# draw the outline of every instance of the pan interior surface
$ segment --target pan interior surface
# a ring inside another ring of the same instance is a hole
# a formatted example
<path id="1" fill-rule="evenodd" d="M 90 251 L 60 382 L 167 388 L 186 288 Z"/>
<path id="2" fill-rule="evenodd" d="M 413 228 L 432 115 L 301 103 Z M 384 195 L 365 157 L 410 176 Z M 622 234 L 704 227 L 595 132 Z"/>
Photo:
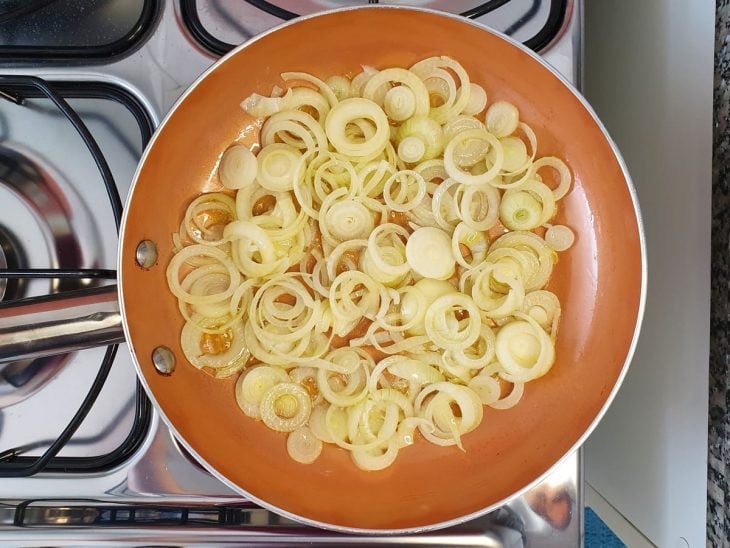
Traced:
<path id="1" fill-rule="evenodd" d="M 361 9 L 335 12 L 295 22 L 255 40 L 222 61 L 187 93 L 157 134 L 140 167 L 127 210 L 119 265 L 127 335 L 146 387 L 168 421 L 205 464 L 241 492 L 291 516 L 329 527 L 380 530 L 429 528 L 495 506 L 535 481 L 576 445 L 597 420 L 624 370 L 640 315 L 643 284 L 641 232 L 629 184 L 608 138 L 581 100 L 542 63 L 503 38 L 458 18 L 411 9 Z M 574 173 L 574 185 L 554 222 L 569 225 L 577 235 L 576 244 L 557 263 L 548 287 L 559 296 L 563 307 L 555 364 L 549 374 L 527 385 L 521 403 L 505 412 L 485 407 L 482 425 L 463 439 L 465 453 L 454 447 L 437 447 L 422 440 L 402 450 L 392 466 L 376 473 L 357 470 L 346 452 L 329 446 L 314 464 L 304 466 L 287 457 L 286 437 L 241 414 L 234 397 L 235 378 L 217 380 L 191 366 L 184 359 L 179 340 L 183 322 L 174 296 L 168 291 L 165 270 L 174 250 L 171 235 L 177 230 L 188 203 L 200 193 L 221 190 L 215 170 L 222 153 L 234 140 L 250 145 L 256 142 L 259 125 L 238 106 L 251 93 L 269 94 L 283 71 L 306 71 L 322 78 L 335 74 L 357 75 L 364 63 L 378 68 L 405 66 L 432 55 L 449 55 L 463 64 L 473 81 L 483 85 L 491 102 L 503 99 L 513 102 L 538 136 L 538 156 L 555 155 L 564 159 Z M 162 344 L 172 349 L 179 363 L 171 376 L 158 375 L 152 361 L 153 350 Z M 160 259 L 150 269 L 141 269 L 135 262 L 136 245 L 147 238 L 157 244 Z"/>

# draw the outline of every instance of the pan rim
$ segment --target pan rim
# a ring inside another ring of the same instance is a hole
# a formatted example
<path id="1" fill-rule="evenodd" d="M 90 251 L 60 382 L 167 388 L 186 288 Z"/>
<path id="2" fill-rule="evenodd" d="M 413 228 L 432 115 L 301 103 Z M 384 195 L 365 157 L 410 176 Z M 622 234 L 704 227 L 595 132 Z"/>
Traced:
<path id="1" fill-rule="evenodd" d="M 480 517 L 518 498 L 544 480 L 582 446 L 604 417 L 623 383 L 636 350 L 645 312 L 647 289 L 647 254 L 644 227 L 637 193 L 626 164 L 616 144 L 592 107 L 573 84 L 535 52 L 505 34 L 458 15 L 420 7 L 375 4 L 334 9 L 296 18 L 276 26 L 244 42 L 216 61 L 198 77 L 179 97 L 161 121 L 140 158 L 125 202 L 119 239 L 117 262 L 118 277 L 117 286 L 123 329 L 138 377 L 161 419 L 190 454 L 214 477 L 238 494 L 270 511 L 303 524 L 341 533 L 375 535 L 391 535 L 429 532 L 461 524 Z M 124 299 L 123 253 L 129 207 L 143 166 L 158 137 L 169 120 L 192 91 L 215 70 L 240 51 L 261 39 L 281 29 L 312 19 L 355 10 L 401 10 L 425 13 L 454 20 L 471 25 L 503 40 L 525 53 L 545 68 L 571 92 L 590 116 L 608 143 L 619 165 L 630 195 L 637 224 L 641 261 L 641 287 L 634 331 L 619 376 L 601 408 L 584 432 L 569 449 L 542 474 L 512 494 L 480 510 L 452 519 L 415 527 L 378 529 L 350 527 L 316 520 L 290 512 L 253 495 L 227 478 L 201 456 L 184 438 L 162 410 L 142 371 L 129 330 Z"/>

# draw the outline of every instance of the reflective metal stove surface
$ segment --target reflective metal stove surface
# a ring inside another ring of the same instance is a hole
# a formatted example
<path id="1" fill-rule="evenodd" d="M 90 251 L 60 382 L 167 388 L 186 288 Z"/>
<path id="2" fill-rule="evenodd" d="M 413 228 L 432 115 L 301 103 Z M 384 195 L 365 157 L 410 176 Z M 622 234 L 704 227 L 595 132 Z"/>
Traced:
<path id="1" fill-rule="evenodd" d="M 497 546 L 579 546 L 582 538 L 581 455 L 570 456 L 543 484 L 494 513 L 456 528 L 424 536 L 355 538 L 337 535 L 291 523 L 244 501 L 189 459 L 140 394 L 129 352 L 122 346 L 96 403 L 72 439 L 43 474 L 0 480 L 0 543 L 16 546 L 59 545 L 209 545 L 215 543 L 254 543 L 351 545 L 355 544 Z M 78 20 L 97 21 L 125 12 L 108 37 L 98 36 L 76 45 L 66 34 L 59 49 L 60 31 L 44 38 L 41 23 L 20 25 L 0 7 L 0 75 L 38 75 L 54 83 L 88 125 L 108 161 L 121 196 L 125 196 L 151 126 L 156 125 L 184 89 L 217 58 L 218 51 L 281 22 L 260 4 L 308 13 L 349 3 L 331 0 L 293 2 L 153 1 L 142 2 L 88 2 L 85 10 L 104 9 L 103 16 L 80 11 Z M 22 106 L 0 101 L 0 258 L 14 268 L 81 268 L 114 269 L 117 240 L 112 214 L 98 170 L 77 134 L 47 99 L 31 98 Z M 25 367 L 0 374 L 0 473 L 11 460 L 13 448 L 21 447 L 25 456 L 41 454 L 59 434 L 83 400 L 102 361 L 103 349 L 95 349 Z M 571 81 L 580 83 L 581 39 L 581 1 L 493 0 L 489 2 L 400 2 L 460 12 L 491 3 L 491 11 L 478 20 L 529 42 L 547 26 L 556 5 L 563 5 L 551 36 L 542 36 L 539 52 Z M 10 280 L 0 283 L 0 300 L 36 295 L 72 288 L 78 280 Z M 46 20 L 54 14 L 43 10 L 69 9 L 69 1 L 8 2 L 7 10 L 37 8 L 20 16 Z M 96 46 L 117 42 L 117 46 L 100 53 Z"/>

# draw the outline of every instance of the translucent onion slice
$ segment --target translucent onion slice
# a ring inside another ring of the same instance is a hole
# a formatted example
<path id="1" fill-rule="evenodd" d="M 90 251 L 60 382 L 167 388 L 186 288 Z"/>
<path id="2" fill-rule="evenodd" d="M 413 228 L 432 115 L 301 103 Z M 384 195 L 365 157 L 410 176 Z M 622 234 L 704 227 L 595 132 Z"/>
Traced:
<path id="1" fill-rule="evenodd" d="M 381 108 L 373 101 L 362 98 L 351 98 L 340 102 L 330 111 L 325 120 L 325 129 L 327 138 L 337 151 L 351 157 L 362 157 L 381 152 L 384 148 L 389 139 L 389 127 L 387 117 Z M 376 130 L 374 135 L 368 139 L 361 142 L 354 142 L 347 138 L 345 130 L 348 124 L 359 119 L 366 119 L 372 121 L 375 125 Z"/>
<path id="2" fill-rule="evenodd" d="M 307 81 L 317 86 L 321 94 L 326 98 L 330 105 L 330 107 L 334 107 L 339 102 L 336 96 L 330 87 L 320 79 L 310 74 L 302 72 L 286 72 L 281 74 L 282 79 L 285 81 L 296 80 Z"/>
<path id="3" fill-rule="evenodd" d="M 257 163 L 256 158 L 250 150 L 244 145 L 234 145 L 226 150 L 222 156 L 218 171 L 219 177 L 222 183 L 226 188 L 233 189 L 238 189 L 252 184 L 256 178 L 257 170 Z"/>
<path id="4" fill-rule="evenodd" d="M 334 280 L 331 286 L 329 300 L 330 308 L 334 317 L 346 321 L 354 321 L 369 316 L 373 317 L 379 307 L 380 302 L 381 286 L 369 276 L 359 271 L 346 271 L 338 275 Z M 347 333 L 336 333 L 342 336 Z"/>
<path id="5" fill-rule="evenodd" d="M 474 231 L 486 231 L 493 227 L 499 218 L 501 210 L 500 195 L 498 190 L 490 185 L 485 184 L 483 185 L 475 185 L 469 186 L 464 189 L 459 202 L 459 213 L 463 223 Z"/>
<path id="6" fill-rule="evenodd" d="M 435 425 L 435 429 L 421 428 L 420 430 L 423 436 L 432 443 L 443 446 L 456 445 L 464 450 L 460 439 L 461 435 L 465 434 L 475 429 L 481 422 L 483 415 L 482 403 L 477 394 L 467 387 L 447 382 L 429 384 L 418 395 L 415 402 L 416 413 Z M 458 418 L 452 408 L 453 403 L 460 409 Z M 435 392 L 435 396 L 431 397 L 425 405 L 426 398 Z"/>
<path id="7" fill-rule="evenodd" d="M 412 210 L 420 204 L 426 193 L 426 183 L 421 174 L 413 170 L 399 170 L 394 173 L 386 182 L 383 189 L 383 198 L 387 206 L 394 211 L 404 212 Z M 394 191 L 394 187 L 397 187 L 397 191 Z"/>
<path id="8" fill-rule="evenodd" d="M 220 302 L 231 297 L 240 283 L 240 275 L 234 264 L 222 250 L 211 246 L 197 244 L 185 247 L 174 255 L 167 268 L 166 274 L 170 291 L 179 299 L 190 304 L 204 304 Z M 207 257 L 222 264 L 228 274 L 230 282 L 226 288 L 219 292 L 205 295 L 193 295 L 183 289 L 180 283 L 179 273 L 187 260 L 194 257 Z"/>
<path id="9" fill-rule="evenodd" d="M 362 95 L 362 89 L 369 79 L 373 76 L 379 72 L 374 68 L 367 65 L 362 65 L 363 71 L 354 76 L 351 82 L 351 97 L 358 97 Z"/>
<path id="10" fill-rule="evenodd" d="M 515 406 L 522 398 L 524 391 L 524 383 L 520 382 L 515 382 L 509 394 L 504 397 L 492 402 L 487 405 L 495 409 L 504 410 Z"/>
<path id="11" fill-rule="evenodd" d="M 311 400 L 306 390 L 298 384 L 287 382 L 283 382 L 275 385 L 265 392 L 260 403 L 260 412 L 262 420 L 270 429 L 281 432 L 291 432 L 301 427 L 308 421 L 311 411 Z"/>
<path id="12" fill-rule="evenodd" d="M 400 448 L 406 447 L 412 445 L 415 441 L 415 429 L 422 428 L 432 433 L 434 429 L 433 423 L 420 417 L 407 417 L 399 423 L 396 439 Z"/>
<path id="13" fill-rule="evenodd" d="M 436 382 L 442 382 L 444 378 L 443 374 L 434 367 L 413 359 L 404 359 L 396 362 L 388 367 L 388 371 L 392 374 L 396 376 L 418 385 L 424 385 Z"/>
<path id="14" fill-rule="evenodd" d="M 391 164 L 384 160 L 372 161 L 365 164 L 358 170 L 358 174 L 363 184 L 363 193 L 370 197 L 375 197 L 381 194 L 386 181 L 396 170 Z"/>
<path id="15" fill-rule="evenodd" d="M 371 211 L 366 208 L 361 201 L 350 199 L 335 202 L 328 210 L 324 221 L 328 226 L 329 232 L 337 239 L 341 241 L 367 238 L 373 229 L 375 223 Z"/>
<path id="16" fill-rule="evenodd" d="M 495 136 L 499 138 L 508 136 L 515 132 L 519 123 L 519 111 L 514 105 L 506 101 L 499 101 L 492 104 L 487 110 L 485 118 L 485 123 L 488 131 Z"/>
<path id="17" fill-rule="evenodd" d="M 529 266 L 529 270 L 523 272 L 520 277 L 527 292 L 543 288 L 549 279 L 554 263 L 554 253 L 547 245 L 544 240 L 537 235 L 530 232 L 517 231 L 504 234 L 492 243 L 487 258 L 487 262 L 495 262 L 496 255 L 499 250 L 514 249 L 513 256 L 522 255 L 522 264 Z M 518 264 L 513 261 L 513 265 Z"/>
<path id="18" fill-rule="evenodd" d="M 457 94 L 457 88 L 455 80 L 449 72 L 442 69 L 435 68 L 431 70 L 429 77 L 425 78 L 424 83 L 429 92 L 430 100 L 432 108 L 445 105 L 452 106 Z"/>
<path id="19" fill-rule="evenodd" d="M 575 241 L 575 234 L 569 227 L 562 225 L 553 225 L 548 227 L 545 233 L 544 238 L 548 246 L 554 250 L 560 252 L 565 251 L 571 247 Z"/>
<path id="20" fill-rule="evenodd" d="M 438 280 L 444 280 L 449 278 L 453 275 L 455 268 L 455 259 L 451 249 L 451 239 L 447 233 L 440 229 L 432 227 L 423 227 L 412 233 L 406 243 L 406 256 L 408 264 L 413 271 L 426 278 L 432 278 Z"/>
<path id="21" fill-rule="evenodd" d="M 397 122 L 401 122 L 413 116 L 416 110 L 416 100 L 414 92 L 408 86 L 399 86 L 389 89 L 385 96 L 383 104 L 384 110 L 390 119 Z"/>
<path id="22" fill-rule="evenodd" d="M 519 312 L 514 315 L 520 320 L 513 321 L 502 327 L 496 335 L 496 355 L 501 365 L 515 382 L 526 382 L 537 378 L 547 373 L 554 363 L 555 353 L 553 342 L 548 335 L 536 321 L 529 316 Z"/>
<path id="23" fill-rule="evenodd" d="M 457 134 L 467 130 L 476 129 L 485 129 L 484 124 L 475 117 L 462 114 L 454 118 L 445 124 L 443 126 L 444 137 L 447 142 L 451 141 Z"/>
<path id="24" fill-rule="evenodd" d="M 291 432 L 287 437 L 287 452 L 292 459 L 302 464 L 311 464 L 320 456 L 323 446 L 322 441 L 316 437 L 310 428 L 306 426 L 302 426 Z"/>
<path id="25" fill-rule="evenodd" d="M 459 88 L 455 97 L 449 99 L 442 105 L 431 109 L 429 116 L 440 123 L 444 123 L 460 114 L 468 104 L 471 90 L 469 76 L 460 63 L 449 57 L 443 56 L 439 57 L 433 57 L 422 60 L 410 67 L 410 70 L 423 80 L 426 80 L 431 77 L 446 77 L 451 81 L 451 77 L 445 69 L 453 71 L 459 80 Z"/>
<path id="26" fill-rule="evenodd" d="M 446 179 L 448 175 L 445 169 L 444 164 L 442 159 L 435 159 L 431 160 L 423 161 L 413 168 L 416 171 L 421 174 L 421 175 L 427 183 L 434 182 L 440 182 Z"/>
<path id="27" fill-rule="evenodd" d="M 233 260 L 241 272 L 248 277 L 257 278 L 263 277 L 286 269 L 288 261 L 283 257 L 278 257 L 274 248 L 273 243 L 264 229 L 251 222 L 245 221 L 234 221 L 226 226 L 223 236 L 234 241 L 234 247 Z"/>
<path id="28" fill-rule="evenodd" d="M 288 101 L 287 108 L 301 110 L 312 114 L 316 113 L 316 119 L 321 122 L 325 118 L 331 107 L 327 99 L 317 91 L 306 87 L 297 87 L 291 89 L 292 93 L 291 99 Z"/>
<path id="29" fill-rule="evenodd" d="M 334 443 L 334 441 L 328 430 L 326 422 L 327 412 L 329 408 L 329 404 L 324 403 L 313 407 L 308 424 L 308 425 L 315 437 L 316 437 L 323 442 L 328 443 Z"/>
<path id="30" fill-rule="evenodd" d="M 552 292 L 545 290 L 536 290 L 526 294 L 523 304 L 522 311 L 531 317 L 544 329 L 549 332 L 554 336 L 557 328 L 561 312 L 560 302 L 557 296 Z"/>
<path id="31" fill-rule="evenodd" d="M 329 439 L 328 443 L 337 443 L 337 440 L 343 440 L 347 438 L 347 426 L 348 418 L 346 409 L 336 406 L 327 406 L 325 413 L 325 426 Z"/>
<path id="32" fill-rule="evenodd" d="M 395 138 L 399 152 L 404 141 L 409 140 L 416 140 L 420 141 L 423 147 L 423 154 L 412 162 L 434 159 L 443 151 L 445 143 L 441 126 L 429 116 L 421 115 L 417 114 L 408 120 L 399 127 Z"/>
<path id="33" fill-rule="evenodd" d="M 424 320 L 426 333 L 434 344 L 446 350 L 456 350 L 468 347 L 475 343 L 479 337 L 481 321 L 479 310 L 472 299 L 462 293 L 453 293 L 438 298 L 428 307 Z M 466 315 L 463 320 L 457 318 L 462 315 Z"/>
<path id="34" fill-rule="evenodd" d="M 181 347 L 186 358 L 192 365 L 199 369 L 206 367 L 214 369 L 228 369 L 231 373 L 235 366 L 244 366 L 250 357 L 250 353 L 245 344 L 243 322 L 238 321 L 233 324 L 228 332 L 220 334 L 207 334 L 196 325 L 191 322 L 186 322 L 181 333 Z"/>
<path id="35" fill-rule="evenodd" d="M 511 271 L 499 265 L 491 263 L 484 263 L 476 272 L 471 292 L 474 301 L 485 313 L 491 319 L 503 318 L 511 315 L 516 311 L 521 310 L 525 293 L 522 281 Z M 506 289 L 506 294 L 495 290 L 494 286 Z"/>
<path id="36" fill-rule="evenodd" d="M 502 197 L 499 210 L 500 219 L 505 226 L 512 230 L 531 230 L 546 223 L 556 212 L 555 200 L 552 191 L 545 185 L 538 181 L 529 181 L 516 190 L 507 190 Z"/>
<path id="37" fill-rule="evenodd" d="M 302 153 L 292 146 L 282 143 L 273 143 L 262 148 L 256 158 L 258 167 L 258 182 L 265 188 L 271 191 L 285 191 L 292 190 L 294 183 L 299 162 L 302 157 Z"/>
<path id="38" fill-rule="evenodd" d="M 428 91 L 420 78 L 411 71 L 401 68 L 389 68 L 381 71 L 371 77 L 367 82 L 362 89 L 362 96 L 366 99 L 373 101 L 377 99 L 376 92 L 385 84 L 392 82 L 401 84 L 409 89 L 414 99 L 414 114 L 418 116 L 426 116 L 429 112 L 429 100 Z"/>
<path id="39" fill-rule="evenodd" d="M 493 376 L 479 373 L 468 382 L 467 386 L 477 394 L 484 405 L 490 405 L 496 402 L 500 399 L 501 387 L 499 379 Z"/>
<path id="40" fill-rule="evenodd" d="M 373 254 L 365 252 L 361 256 L 359 266 L 361 270 L 377 281 L 388 287 L 399 287 L 408 279 L 410 272 L 401 272 L 398 268 L 384 270 L 380 268 L 373 258 Z M 405 249 L 401 246 L 388 245 L 379 247 L 377 252 L 379 257 L 388 264 L 395 267 L 405 264 Z"/>
<path id="41" fill-rule="evenodd" d="M 521 191 L 507 191 L 500 202 L 499 213 L 499 217 L 503 225 L 512 230 L 531 230 L 541 225 L 542 212 L 543 210 L 542 205 L 531 193 Z"/>
<path id="42" fill-rule="evenodd" d="M 279 137 L 290 145 L 309 151 L 316 149 L 322 151 L 328 149 L 327 142 L 327 137 L 319 122 L 310 115 L 302 111 L 296 110 L 284 110 L 269 117 L 261 128 L 260 139 L 262 147 L 276 142 L 276 138 Z"/>
<path id="43" fill-rule="evenodd" d="M 260 418 L 259 406 L 266 392 L 273 387 L 280 383 L 289 381 L 289 378 L 285 370 L 279 367 L 261 365 L 254 367 L 243 373 L 239 378 L 236 384 L 235 393 L 237 402 L 242 411 L 248 416 L 254 418 Z"/>
<path id="44" fill-rule="evenodd" d="M 367 361 L 362 360 L 356 363 L 360 364 L 360 369 L 352 372 L 346 380 L 346 384 L 338 391 L 335 390 L 330 382 L 330 372 L 325 369 L 320 369 L 317 374 L 318 385 L 325 400 L 332 404 L 347 407 L 355 404 L 364 399 L 367 394 L 367 376 L 369 372 L 367 369 Z M 360 358 L 354 349 L 343 347 L 339 351 L 351 352 L 356 358 Z"/>
<path id="45" fill-rule="evenodd" d="M 377 390 L 373 393 L 372 397 L 375 402 L 391 402 L 396 404 L 401 410 L 405 418 L 412 417 L 414 412 L 413 406 L 409 398 L 399 390 L 389 388 Z M 443 376 L 439 376 L 438 379 L 443 380 Z"/>
<path id="46" fill-rule="evenodd" d="M 451 243 L 452 252 L 457 263 L 464 268 L 469 269 L 473 268 L 481 264 L 484 260 L 487 254 L 488 246 L 488 241 L 485 233 L 471 228 L 462 222 L 456 227 L 452 236 Z M 469 256 L 469 260 L 463 255 L 462 246 L 464 246 L 468 252 Z"/>
<path id="47" fill-rule="evenodd" d="M 432 214 L 439 227 L 451 234 L 461 220 L 458 204 L 454 195 L 460 191 L 462 185 L 453 179 L 447 177 L 438 187 L 434 192 L 431 203 Z"/>
<path id="48" fill-rule="evenodd" d="M 232 220 L 235 214 L 235 203 L 230 197 L 222 193 L 215 192 L 201 195 L 192 201 L 186 210 L 181 232 L 196 243 L 212 246 L 224 246 L 228 240 L 222 236 L 226 224 Z"/>
<path id="49" fill-rule="evenodd" d="M 323 398 L 319 390 L 316 379 L 317 375 L 317 368 L 301 366 L 291 369 L 288 373 L 290 380 L 303 386 L 311 396 L 313 406 L 317 405 L 323 401 Z"/>
<path id="50" fill-rule="evenodd" d="M 403 227 L 393 223 L 385 223 L 376 227 L 370 235 L 368 239 L 368 245 L 365 252 L 369 258 L 373 263 L 377 270 L 395 278 L 406 276 L 410 270 L 410 266 L 406 261 L 405 253 L 398 256 L 403 258 L 402 262 L 395 263 L 387 260 L 381 249 L 388 244 L 396 248 L 406 250 L 400 238 L 408 238 L 409 234 Z M 395 258 L 392 254 L 387 258 Z"/>
<path id="51" fill-rule="evenodd" d="M 371 471 L 381 470 L 390 466 L 396 459 L 398 452 L 398 443 L 395 437 L 388 440 L 383 446 L 371 449 L 354 449 L 351 453 L 353 462 L 362 470 Z"/>
<path id="52" fill-rule="evenodd" d="M 535 161 L 533 164 L 534 173 L 539 173 L 540 170 L 548 166 L 557 172 L 559 179 L 558 186 L 553 191 L 555 200 L 560 200 L 568 193 L 572 184 L 572 175 L 567 165 L 559 158 L 550 156 L 541 158 Z"/>
<path id="53" fill-rule="evenodd" d="M 483 111 L 487 103 L 487 94 L 483 87 L 471 81 L 470 86 L 469 100 L 462 111 L 463 114 L 470 115 L 476 115 L 482 111 Z"/>
<path id="54" fill-rule="evenodd" d="M 403 293 L 400 304 L 400 314 L 405 325 L 405 330 L 411 335 L 425 335 L 425 331 L 424 320 L 426 311 L 432 302 L 439 297 L 458 291 L 453 285 L 446 281 L 425 278 L 420 280 L 413 286 L 406 287 L 402 289 Z"/>
<path id="55" fill-rule="evenodd" d="M 467 348 L 444 352 L 443 356 L 444 362 L 451 362 L 456 365 L 472 370 L 481 369 L 487 366 L 493 359 L 495 355 L 495 348 L 496 340 L 495 335 L 491 328 L 486 325 L 482 325 L 480 331 L 479 337 L 475 343 Z"/>
<path id="56" fill-rule="evenodd" d="M 426 146 L 424 141 L 414 136 L 410 136 L 402 139 L 398 146 L 398 155 L 400 159 L 407 163 L 415 163 L 421 161 L 424 157 L 426 150 Z"/>
<path id="57" fill-rule="evenodd" d="M 488 132 L 480 129 L 466 130 L 457 134 L 447 145 L 444 151 L 444 162 L 446 170 L 450 177 L 459 182 L 466 185 L 475 185 L 488 183 L 494 179 L 499 173 L 502 168 L 504 156 L 502 144 L 495 136 Z M 474 175 L 459 168 L 454 157 L 456 148 L 469 140 L 477 140 L 485 142 L 488 147 L 494 148 L 495 152 L 494 160 L 492 166 L 483 173 L 478 175 Z"/>
<path id="58" fill-rule="evenodd" d="M 243 110 L 253 117 L 267 117 L 287 108 L 289 99 L 291 98 L 291 89 L 283 96 L 276 96 L 268 97 L 255 93 L 247 97 L 240 105 Z"/>
<path id="59" fill-rule="evenodd" d="M 352 87 L 351 82 L 347 77 L 340 75 L 334 75 L 327 78 L 325 82 L 330 88 L 339 101 L 346 99 L 352 96 Z"/>

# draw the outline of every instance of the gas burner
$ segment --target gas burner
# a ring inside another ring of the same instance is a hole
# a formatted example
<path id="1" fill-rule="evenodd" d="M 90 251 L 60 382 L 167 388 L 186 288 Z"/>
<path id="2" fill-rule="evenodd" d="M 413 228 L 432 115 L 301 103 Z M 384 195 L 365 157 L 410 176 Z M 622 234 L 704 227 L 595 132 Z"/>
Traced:
<path id="1" fill-rule="evenodd" d="M 6 227 L 0 224 L 0 270 L 5 269 L 16 269 L 27 268 L 27 261 L 22 250 L 20 243 L 15 235 Z M 0 278 L 0 301 L 4 300 L 9 301 L 20 298 L 23 294 L 27 280 L 18 278 L 12 279 Z"/>
<path id="2" fill-rule="evenodd" d="M 48 299 L 48 295 L 102 283 L 102 279 L 114 278 L 117 237 L 114 218 L 122 210 L 114 196 L 114 178 L 122 181 L 120 189 L 125 192 L 144 145 L 152 130 L 150 116 L 135 96 L 114 83 L 80 79 L 48 82 L 22 76 L 2 75 L 0 81 L 3 96 L 11 94 L 23 99 L 15 104 L 0 102 L 3 141 L 0 145 L 0 217 L 6 232 L 12 234 L 26 262 L 0 274 L 0 278 L 26 280 L 26 289 L 14 298 Z M 47 358 L 29 359 L 0 366 L 0 414 L 5 418 L 0 434 L 0 476 L 7 477 L 43 470 L 60 472 L 109 469 L 125 458 L 137 448 L 148 428 L 149 404 L 139 388 L 129 354 L 105 353 L 103 349 L 94 349 Z M 112 158 L 109 169 L 114 177 L 100 176 L 96 160 L 105 161 L 96 148 L 93 157 L 84 140 L 73 128 L 73 116 L 80 117 L 86 128 Z M 73 114 L 66 118 L 45 94 L 52 96 L 54 102 Z M 50 458 L 39 461 L 38 456 L 48 454 Z M 9 301 L 7 292 L 0 309 Z"/>
<path id="3" fill-rule="evenodd" d="M 543 51 L 559 34 L 565 21 L 570 0 L 403 0 L 392 1 L 362 0 L 302 0 L 297 2 L 257 0 L 233 2 L 222 0 L 210 0 L 204 3 L 193 0 L 180 0 L 181 16 L 191 35 L 201 47 L 217 55 L 221 55 L 246 40 L 285 21 L 330 9 L 377 4 L 393 6 L 397 5 L 426 8 L 467 17 L 512 37 L 536 51 Z"/>
<path id="4" fill-rule="evenodd" d="M 94 251 L 99 248 L 99 241 L 93 241 L 82 246 L 79 239 L 85 231 L 93 234 L 94 230 L 77 231 L 84 226 L 91 227 L 91 218 L 72 188 L 55 170 L 30 151 L 19 145 L 6 144 L 0 145 L 0 200 L 3 204 L 3 224 L 0 228 L 0 243 L 2 266 L 8 269 L 49 268 L 81 268 L 96 260 Z M 53 378 L 68 360 L 69 356 L 52 357 L 18 361 L 0 366 L 0 409 L 17 404 L 35 393 Z M 15 278 L 1 278 L 0 283 L 0 300 L 7 301 L 29 296 L 46 294 L 79 288 L 83 281 L 74 279 L 34 280 Z"/>
<path id="5" fill-rule="evenodd" d="M 0 200 L 3 204 L 3 222 L 6 235 L 12 235 L 17 254 L 27 257 L 27 268 L 88 268 L 94 266 L 99 259 L 101 245 L 89 211 L 73 188 L 50 163 L 24 146 L 7 142 L 0 145 Z M 27 296 L 80 288 L 80 281 L 71 279 L 50 280 L 50 288 L 45 281 L 36 283 Z"/>

